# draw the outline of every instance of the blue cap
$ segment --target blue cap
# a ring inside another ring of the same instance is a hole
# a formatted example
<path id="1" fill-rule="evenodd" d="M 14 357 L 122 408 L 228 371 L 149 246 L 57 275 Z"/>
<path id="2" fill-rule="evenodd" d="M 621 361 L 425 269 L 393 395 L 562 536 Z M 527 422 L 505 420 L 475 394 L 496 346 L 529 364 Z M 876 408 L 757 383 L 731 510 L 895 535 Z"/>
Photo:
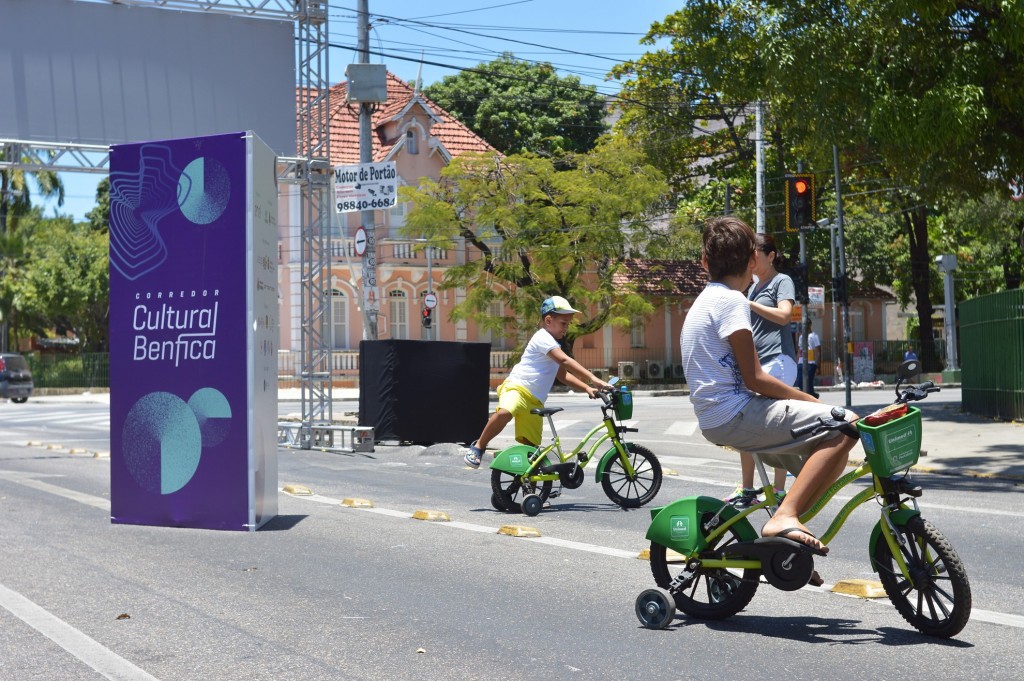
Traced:
<path id="1" fill-rule="evenodd" d="M 542 316 L 549 314 L 574 314 L 580 312 L 574 309 L 564 297 L 558 296 L 553 296 L 544 300 L 541 307 L 541 312 Z"/>

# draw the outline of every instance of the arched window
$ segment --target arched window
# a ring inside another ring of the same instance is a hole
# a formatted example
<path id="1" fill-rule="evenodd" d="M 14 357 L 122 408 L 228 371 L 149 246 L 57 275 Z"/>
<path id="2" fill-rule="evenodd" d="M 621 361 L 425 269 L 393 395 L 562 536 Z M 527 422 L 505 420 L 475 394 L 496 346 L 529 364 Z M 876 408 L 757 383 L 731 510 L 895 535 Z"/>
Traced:
<path id="1" fill-rule="evenodd" d="M 408 314 L 408 301 L 406 293 L 400 290 L 393 290 L 388 293 L 389 309 L 389 323 L 390 337 L 394 339 L 409 339 Z"/>
<path id="2" fill-rule="evenodd" d="M 406 131 L 406 151 L 411 155 L 416 155 L 419 153 L 418 148 L 418 138 L 414 129 L 411 128 Z"/>
<path id="3" fill-rule="evenodd" d="M 331 301 L 332 349 L 337 350 L 345 350 L 349 349 L 348 327 L 348 302 L 347 298 L 343 292 L 337 289 L 332 289 Z"/>

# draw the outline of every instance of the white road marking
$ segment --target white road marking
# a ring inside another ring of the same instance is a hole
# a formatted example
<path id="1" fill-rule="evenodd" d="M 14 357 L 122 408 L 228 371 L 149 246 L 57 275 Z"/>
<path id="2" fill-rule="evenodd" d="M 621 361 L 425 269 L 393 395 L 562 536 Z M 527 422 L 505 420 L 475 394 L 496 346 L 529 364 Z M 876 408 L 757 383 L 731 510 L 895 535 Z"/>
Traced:
<path id="1" fill-rule="evenodd" d="M 581 542 L 544 536 L 531 538 L 521 538 L 522 541 L 543 544 L 550 546 L 632 560 L 636 560 L 640 551 L 630 551 Z M 971 614 L 971 620 L 1024 629 L 1024 616 L 973 608 Z M 454 521 L 431 524 L 437 527 L 442 527 L 497 535 L 499 528 L 471 523 Z M 388 509 L 363 507 L 355 510 L 401 519 L 412 519 L 411 513 Z M 296 496 L 296 498 L 309 500 L 341 506 L 340 500 L 315 495 L 310 496 Z M 826 584 L 821 587 L 803 587 L 808 590 L 830 593 L 831 585 Z M 692 479 L 694 481 L 725 486 L 732 485 L 714 481 L 701 479 Z M 874 599 L 889 605 L 888 600 Z"/>
<path id="2" fill-rule="evenodd" d="M 15 616 L 77 658 L 107 679 L 131 681 L 156 680 L 156 678 L 86 635 L 18 593 L 0 584 L 0 604 Z"/>
<path id="3" fill-rule="evenodd" d="M 675 421 L 664 431 L 664 435 L 673 436 L 691 437 L 696 433 L 698 425 L 696 421 Z"/>
<path id="4" fill-rule="evenodd" d="M 0 477 L 20 485 L 46 492 L 106 511 L 109 515 L 110 509 L 110 501 L 101 497 L 90 495 L 47 483 L 22 474 L 12 472 L 0 471 Z"/>

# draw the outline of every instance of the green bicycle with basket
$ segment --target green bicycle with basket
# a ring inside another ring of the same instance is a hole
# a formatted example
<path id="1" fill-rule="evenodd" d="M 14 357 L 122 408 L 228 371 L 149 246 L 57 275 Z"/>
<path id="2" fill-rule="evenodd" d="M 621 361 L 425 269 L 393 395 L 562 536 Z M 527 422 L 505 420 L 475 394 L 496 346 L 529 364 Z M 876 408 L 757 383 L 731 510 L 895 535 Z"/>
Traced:
<path id="1" fill-rule="evenodd" d="M 920 371 L 918 360 L 905 361 L 898 370 L 895 403 L 852 424 L 845 420 L 845 409 L 834 407 L 831 417 L 792 433 L 794 438 L 835 429 L 862 440 L 867 461 L 838 479 L 800 520 L 804 524 L 816 516 L 842 488 L 863 477 L 871 475 L 871 485 L 857 493 L 838 512 L 819 541 L 828 546 L 855 508 L 871 501 L 877 501 L 881 516 L 869 535 L 868 548 L 870 562 L 891 602 L 910 625 L 927 635 L 945 638 L 957 635 L 967 623 L 971 609 L 971 591 L 967 573 L 952 544 L 921 514 L 917 501 L 924 491 L 910 481 L 908 472 L 920 455 L 922 424 L 920 410 L 908 405 L 940 389 L 928 382 L 901 390 L 902 383 Z M 806 545 L 779 537 L 760 538 L 748 516 L 761 508 L 771 513 L 779 502 L 759 456 L 754 456 L 766 500 L 742 511 L 716 498 L 704 496 L 687 497 L 660 508 L 651 509 L 652 519 L 648 532 L 651 570 L 659 589 L 647 589 L 636 598 L 635 613 L 644 627 L 656 629 L 668 626 L 678 609 L 692 617 L 714 620 L 728 618 L 743 609 L 754 596 L 762 577 L 772 586 L 785 591 L 797 590 L 808 584 L 814 571 L 813 550 Z"/>
<path id="2" fill-rule="evenodd" d="M 632 395 L 626 386 L 615 387 L 618 378 L 613 377 L 609 382 L 613 389 L 597 393 L 601 401 L 602 421 L 588 432 L 581 442 L 569 452 L 563 451 L 552 417 L 563 408 L 539 408 L 531 411 L 547 419 L 551 437 L 550 444 L 541 446 L 513 445 L 499 452 L 491 464 L 491 502 L 496 510 L 511 512 L 520 510 L 531 517 L 537 515 L 547 500 L 560 495 L 562 487 L 570 489 L 580 488 L 585 479 L 584 469 L 593 461 L 598 461 L 594 481 L 600 482 L 605 493 L 613 502 L 624 508 L 637 508 L 651 501 L 660 489 L 662 478 L 661 464 L 653 453 L 643 446 L 623 440 L 622 434 L 639 430 L 626 426 L 621 422 L 632 417 Z M 601 454 L 601 448 L 610 442 L 611 446 Z M 553 489 L 556 482 L 560 487 Z"/>

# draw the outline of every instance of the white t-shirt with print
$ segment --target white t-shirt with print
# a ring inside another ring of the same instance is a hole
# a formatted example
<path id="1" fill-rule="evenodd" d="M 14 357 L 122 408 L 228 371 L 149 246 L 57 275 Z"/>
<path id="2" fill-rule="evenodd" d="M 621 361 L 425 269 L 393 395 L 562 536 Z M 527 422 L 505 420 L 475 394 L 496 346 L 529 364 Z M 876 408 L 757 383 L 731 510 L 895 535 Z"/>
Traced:
<path id="1" fill-rule="evenodd" d="M 551 350 L 559 347 L 558 341 L 545 329 L 541 328 L 533 336 L 527 345 L 520 361 L 511 370 L 506 380 L 524 387 L 538 400 L 543 403 L 546 399 L 555 380 L 560 365 L 547 355 Z"/>
<path id="2" fill-rule="evenodd" d="M 735 291 L 720 283 L 711 283 L 700 294 L 686 315 L 680 337 L 680 342 L 685 375 L 699 427 L 703 430 L 721 426 L 737 415 L 754 395 L 744 384 L 728 337 L 736 331 L 751 328 L 749 303 L 743 293 Z"/>

